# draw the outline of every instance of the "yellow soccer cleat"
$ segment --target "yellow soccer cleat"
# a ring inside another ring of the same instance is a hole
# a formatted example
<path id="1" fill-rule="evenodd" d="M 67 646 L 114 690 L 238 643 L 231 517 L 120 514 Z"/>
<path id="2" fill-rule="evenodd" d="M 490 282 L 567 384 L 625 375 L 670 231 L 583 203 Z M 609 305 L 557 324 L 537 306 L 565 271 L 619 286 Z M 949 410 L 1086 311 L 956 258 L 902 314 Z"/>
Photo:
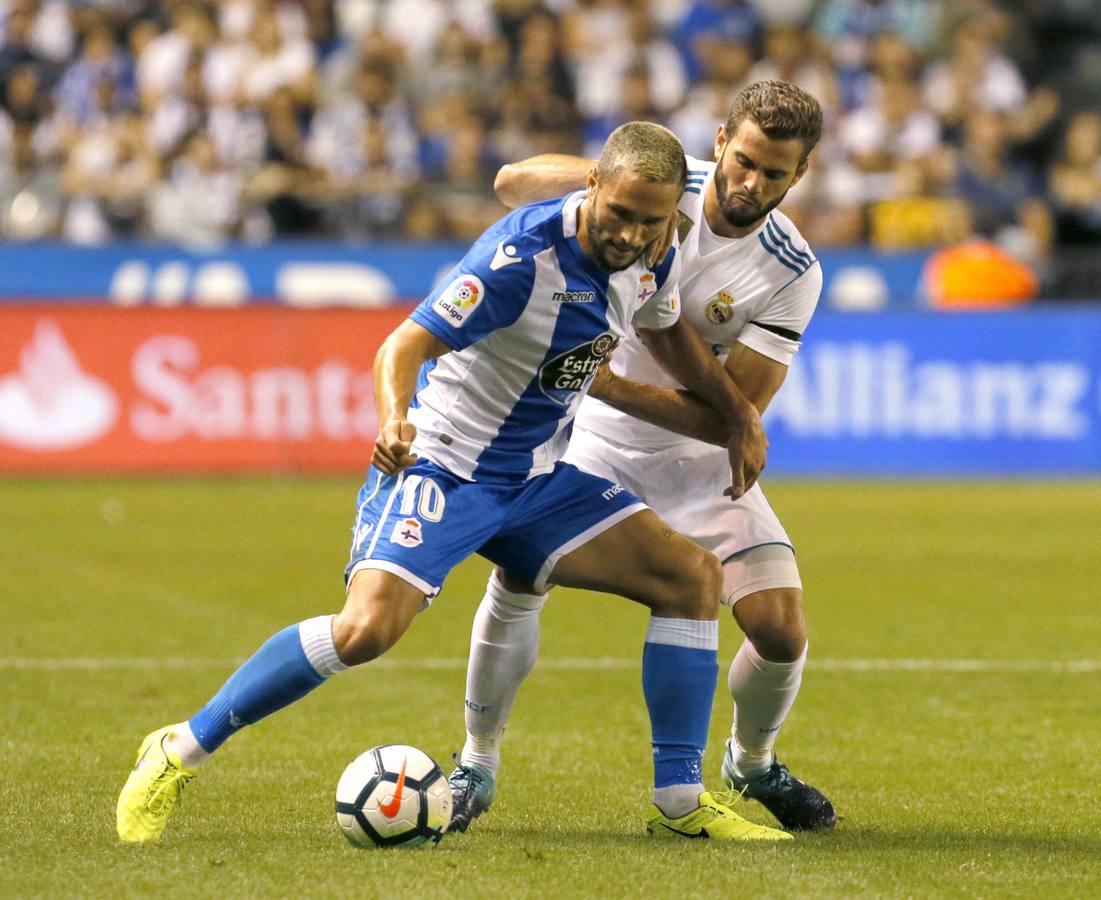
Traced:
<path id="1" fill-rule="evenodd" d="M 786 832 L 753 823 L 739 816 L 709 792 L 704 791 L 699 798 L 699 807 L 683 817 L 669 818 L 656 809 L 658 814 L 647 822 L 647 833 L 657 836 L 711 839 L 715 841 L 782 841 L 793 840 L 793 836 Z"/>
<path id="2" fill-rule="evenodd" d="M 178 755 L 164 747 L 164 742 L 178 726 L 170 725 L 157 730 L 146 736 L 139 749 L 136 762 L 118 798 L 116 809 L 116 826 L 119 837 L 123 842 L 144 843 L 159 840 L 166 826 L 169 817 L 179 802 L 183 790 L 197 772 L 184 769 Z"/>

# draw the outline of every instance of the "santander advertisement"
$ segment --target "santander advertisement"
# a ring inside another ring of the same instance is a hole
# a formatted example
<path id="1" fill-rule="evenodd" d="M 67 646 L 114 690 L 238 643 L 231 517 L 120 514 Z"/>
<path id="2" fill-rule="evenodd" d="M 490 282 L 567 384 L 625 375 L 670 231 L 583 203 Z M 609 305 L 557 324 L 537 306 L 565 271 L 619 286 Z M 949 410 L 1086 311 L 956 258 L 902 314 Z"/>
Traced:
<path id="1" fill-rule="evenodd" d="M 385 336 L 406 316 L 406 309 L 306 311 L 259 307 L 221 310 L 114 309 L 95 307 L 0 307 L 0 471 L 357 471 L 366 469 L 377 427 L 373 395 L 372 361 Z"/>

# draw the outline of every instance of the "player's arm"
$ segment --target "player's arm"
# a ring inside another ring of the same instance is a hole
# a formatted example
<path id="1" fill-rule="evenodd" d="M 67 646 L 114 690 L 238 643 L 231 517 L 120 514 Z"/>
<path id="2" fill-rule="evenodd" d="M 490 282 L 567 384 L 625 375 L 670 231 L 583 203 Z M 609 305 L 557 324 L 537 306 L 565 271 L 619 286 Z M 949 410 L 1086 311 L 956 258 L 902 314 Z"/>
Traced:
<path id="1" fill-rule="evenodd" d="M 626 378 L 616 374 L 607 366 L 603 366 L 595 378 L 589 394 L 624 413 L 670 431 L 711 444 L 725 447 L 732 437 L 713 407 L 689 391 L 658 386 Z M 788 367 L 739 343 L 730 352 L 726 368 L 742 393 L 762 415 L 786 377 Z"/>
<path id="2" fill-rule="evenodd" d="M 539 155 L 517 162 L 504 165 L 497 173 L 494 183 L 494 189 L 499 199 L 511 209 L 530 203 L 555 198 L 585 187 L 588 174 L 596 164 L 595 160 L 569 155 L 552 153 Z"/>
<path id="3" fill-rule="evenodd" d="M 692 393 L 710 405 L 729 438 L 726 444 L 731 463 L 732 485 L 727 491 L 735 500 L 752 487 L 766 462 L 767 441 L 758 410 L 743 394 L 724 368 L 709 351 L 693 328 L 682 318 L 672 325 L 661 330 L 641 329 L 641 335 L 651 353 L 662 366 Z"/>
<path id="4" fill-rule="evenodd" d="M 375 444 L 372 460 L 373 465 L 385 474 L 391 475 L 416 463 L 418 457 L 411 453 L 411 445 L 416 436 L 415 426 L 407 420 L 408 410 L 414 396 L 419 372 L 425 362 L 449 352 L 451 348 L 425 328 L 408 318 L 385 339 L 374 361 L 374 383 L 376 407 L 380 428 Z"/>

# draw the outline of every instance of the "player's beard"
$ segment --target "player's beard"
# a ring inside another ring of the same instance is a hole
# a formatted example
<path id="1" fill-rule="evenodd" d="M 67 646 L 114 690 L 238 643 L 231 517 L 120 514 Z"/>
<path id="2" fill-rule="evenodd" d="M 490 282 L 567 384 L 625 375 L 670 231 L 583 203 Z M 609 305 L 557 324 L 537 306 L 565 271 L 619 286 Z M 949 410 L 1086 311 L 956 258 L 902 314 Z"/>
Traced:
<path id="1" fill-rule="evenodd" d="M 742 228 L 754 225 L 781 203 L 786 196 L 787 190 L 770 203 L 762 207 L 754 204 L 750 199 L 729 189 L 729 181 L 723 169 L 723 162 L 728 144 L 724 148 L 716 167 L 714 180 L 718 205 L 725 220 L 733 227 Z M 743 204 L 738 205 L 733 202 L 734 197 L 741 199 Z"/>
<path id="2" fill-rule="evenodd" d="M 635 263 L 646 249 L 645 245 L 626 262 L 612 261 L 608 259 L 606 252 L 611 246 L 610 242 L 603 239 L 600 235 L 595 225 L 595 218 L 592 209 L 586 218 L 586 234 L 591 251 L 591 255 L 593 259 L 601 269 L 610 272 L 622 271 Z"/>

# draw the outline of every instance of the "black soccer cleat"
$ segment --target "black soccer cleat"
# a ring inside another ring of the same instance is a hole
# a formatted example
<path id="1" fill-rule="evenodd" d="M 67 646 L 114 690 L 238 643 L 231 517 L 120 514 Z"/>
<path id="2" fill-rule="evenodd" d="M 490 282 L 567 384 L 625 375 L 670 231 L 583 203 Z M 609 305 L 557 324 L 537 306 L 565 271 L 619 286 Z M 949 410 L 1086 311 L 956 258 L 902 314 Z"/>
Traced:
<path id="1" fill-rule="evenodd" d="M 472 821 L 491 806 L 495 792 L 495 780 L 493 772 L 488 768 L 475 763 L 463 764 L 456 753 L 453 757 L 456 763 L 456 768 L 447 779 L 452 791 L 452 814 L 448 832 L 466 832 Z"/>
<path id="2" fill-rule="evenodd" d="M 762 804 L 787 831 L 822 831 L 832 829 L 837 821 L 837 814 L 830 800 L 818 790 L 793 776 L 786 766 L 773 759 L 771 765 L 747 778 L 740 776 L 734 766 L 730 740 L 728 740 L 722 767 L 723 778 L 728 787 Z"/>

